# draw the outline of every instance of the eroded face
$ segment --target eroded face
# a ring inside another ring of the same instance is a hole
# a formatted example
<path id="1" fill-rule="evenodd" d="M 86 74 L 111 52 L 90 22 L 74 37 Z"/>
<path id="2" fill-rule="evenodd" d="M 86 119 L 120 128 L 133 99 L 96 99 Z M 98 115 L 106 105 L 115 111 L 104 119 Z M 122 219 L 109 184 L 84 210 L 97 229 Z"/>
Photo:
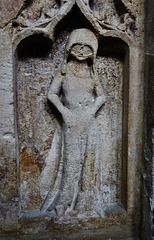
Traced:
<path id="1" fill-rule="evenodd" d="M 71 55 L 74 56 L 77 60 L 82 61 L 88 59 L 88 58 L 93 59 L 93 52 L 91 48 L 87 45 L 81 44 L 77 44 L 73 46 L 71 50 Z"/>

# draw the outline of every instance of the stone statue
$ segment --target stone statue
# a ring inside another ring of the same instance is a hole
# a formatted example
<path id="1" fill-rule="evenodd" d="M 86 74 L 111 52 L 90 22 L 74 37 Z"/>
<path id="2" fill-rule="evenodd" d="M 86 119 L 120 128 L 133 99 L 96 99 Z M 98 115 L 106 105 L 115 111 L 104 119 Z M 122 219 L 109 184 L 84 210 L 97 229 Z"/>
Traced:
<path id="1" fill-rule="evenodd" d="M 41 208 L 41 211 L 45 213 L 50 212 L 60 219 L 72 216 L 85 217 L 100 216 L 102 213 L 102 193 L 101 189 L 102 183 L 102 154 L 100 148 L 101 141 L 96 119 L 96 114 L 105 102 L 103 91 L 96 73 L 95 66 L 98 43 L 97 39 L 93 32 L 87 29 L 77 29 L 72 32 L 66 45 L 64 60 L 61 69 L 59 70 L 51 83 L 48 95 L 49 100 L 61 114 L 63 120 L 62 133 L 62 141 L 61 158 L 59 161 L 59 168 L 54 185 L 47 195 Z M 59 96 L 60 92 L 62 95 L 62 100 Z"/>

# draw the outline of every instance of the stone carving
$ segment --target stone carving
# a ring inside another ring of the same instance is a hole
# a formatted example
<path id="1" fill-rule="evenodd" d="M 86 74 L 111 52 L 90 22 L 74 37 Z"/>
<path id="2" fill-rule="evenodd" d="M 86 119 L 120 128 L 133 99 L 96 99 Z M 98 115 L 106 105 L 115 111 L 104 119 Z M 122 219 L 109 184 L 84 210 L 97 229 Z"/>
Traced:
<path id="1" fill-rule="evenodd" d="M 100 138 L 96 118 L 96 114 L 105 102 L 103 91 L 96 73 L 95 64 L 98 45 L 97 39 L 91 31 L 87 29 L 78 29 L 72 32 L 66 45 L 64 60 L 62 67 L 57 73 L 52 82 L 48 94 L 48 98 L 61 114 L 63 119 L 62 134 L 62 140 L 61 159 L 59 159 L 59 168 L 54 186 L 50 190 L 40 210 L 45 213 L 51 211 L 51 214 L 57 215 L 58 218 L 71 215 L 79 215 L 84 216 L 88 210 L 88 216 L 102 216 L 102 194 L 101 190 L 102 182 L 102 159 L 100 151 Z M 62 99 L 60 99 L 59 93 L 62 93 Z"/>
<path id="2" fill-rule="evenodd" d="M 36 25 L 38 26 L 42 24 L 43 23 L 47 22 L 52 19 L 57 14 L 59 7 L 58 3 L 55 1 L 54 0 L 50 1 L 47 0 L 43 1 L 38 0 L 34 2 L 32 1 L 25 1 L 25 3 L 21 12 L 17 18 L 14 22 L 14 26 L 15 26 L 17 30 L 21 30 L 22 28 L 29 27 L 33 27 Z"/>
<path id="3" fill-rule="evenodd" d="M 1 55 L 0 106 L 1 111 L 0 138 L 0 180 L 1 184 L 0 203 L 0 234 L 10 235 L 15 238 L 40 239 L 77 239 L 81 238 L 104 239 L 117 239 L 117 232 L 121 239 L 136 238 L 140 236 L 141 217 L 145 218 L 145 207 L 142 212 L 141 194 L 148 201 L 146 191 L 140 192 L 144 188 L 142 176 L 147 183 L 142 159 L 143 147 L 143 99 L 144 78 L 143 74 L 145 53 L 144 44 L 145 0 L 140 0 L 2 0 L 0 10 L 1 21 L 0 38 Z M 146 157 L 147 166 L 149 170 L 149 162 Z M 3 240 L 6 236 L 1 236 Z"/>
<path id="4" fill-rule="evenodd" d="M 128 4 L 127 4 L 122 1 L 120 1 L 120 4 L 117 4 L 117 1 L 115 0 L 109 2 L 107 1 L 95 1 L 97 0 L 93 1 L 92 0 L 91 9 L 87 1 L 82 1 L 84 2 L 86 7 L 87 7 L 87 11 L 91 14 L 95 20 L 102 28 L 107 29 L 121 31 L 125 32 L 125 31 L 131 36 L 132 34 L 131 27 L 134 23 L 134 19 L 132 13 L 130 12 Z M 119 14 L 117 11 L 118 8 Z"/>
<path id="5" fill-rule="evenodd" d="M 130 206 L 138 207 L 133 202 L 137 194 L 131 195 L 133 186 L 136 186 L 136 180 L 131 180 L 137 170 L 130 157 L 130 144 L 133 140 L 128 133 L 131 123 L 131 112 L 135 108 L 131 108 L 132 90 L 139 78 L 135 69 L 137 58 L 137 45 L 141 32 L 137 26 L 139 17 L 137 3 L 138 1 L 113 0 L 107 1 L 69 0 L 65 1 L 47 0 L 38 0 L 26 2 L 30 5 L 25 5 L 12 21 L 13 25 L 14 49 L 17 47 L 17 83 L 17 123 L 19 143 L 20 207 L 20 219 L 45 217 L 54 218 L 54 224 L 64 223 L 69 224 L 83 222 L 93 227 L 106 226 L 110 218 L 118 224 L 122 222 L 126 225 L 130 221 L 132 208 Z M 61 118 L 55 114 L 52 105 L 60 112 Z M 34 54 L 28 54 L 27 50 L 35 48 Z M 135 162 L 135 151 L 132 155 Z M 79 21 L 76 21 L 76 16 L 79 16 Z M 104 101 L 103 88 L 106 97 Z M 96 57 L 99 40 L 99 49 Z M 98 218 L 94 222 L 93 218 Z M 134 94 L 134 103 L 136 99 Z"/>
<path id="6" fill-rule="evenodd" d="M 24 216 L 30 217 L 28 210 L 40 209 L 41 206 L 50 189 L 54 185 L 57 174 L 58 166 L 61 153 L 61 127 L 54 114 L 53 109 L 47 102 L 46 94 L 50 84 L 51 78 L 53 79 L 57 71 L 61 67 L 68 35 L 63 34 L 63 38 L 59 37 L 55 43 L 52 50 L 46 58 L 31 58 L 34 56 L 19 59 L 18 68 L 18 110 L 19 114 L 18 122 L 19 142 L 20 164 L 20 190 L 21 196 L 22 212 L 25 212 Z M 98 113 L 96 119 L 99 127 L 99 131 L 101 138 L 100 150 L 102 157 L 101 166 L 103 170 L 102 173 L 102 203 L 107 207 L 112 204 L 118 204 L 121 200 L 120 176 L 121 177 L 122 129 L 123 85 L 123 64 L 119 59 L 109 56 L 103 56 L 98 50 L 95 67 L 106 98 L 106 104 Z M 43 216 L 39 211 L 37 216 Z M 57 48 L 57 43 L 59 44 Z"/>
<path id="7" fill-rule="evenodd" d="M 36 1 L 30 1 L 30 3 L 22 6 L 23 7 L 17 15 L 13 23 L 14 30 L 14 34 L 15 38 L 18 37 L 18 34 L 24 32 L 24 35 L 27 30 L 27 35 L 36 32 L 42 32 L 45 34 L 50 36 L 50 38 L 53 38 L 53 32 L 55 27 L 61 19 L 69 13 L 72 9 L 75 4 L 87 19 L 99 33 L 104 36 L 110 34 L 113 36 L 117 37 L 117 36 L 127 42 L 133 42 L 135 38 L 139 36 L 138 29 L 138 20 L 136 15 L 138 14 L 137 10 L 139 2 L 126 1 L 122 0 L 101 1 L 75 0 L 58 1 L 52 0 L 53 1 L 45 0 L 47 1 L 38 0 Z"/>

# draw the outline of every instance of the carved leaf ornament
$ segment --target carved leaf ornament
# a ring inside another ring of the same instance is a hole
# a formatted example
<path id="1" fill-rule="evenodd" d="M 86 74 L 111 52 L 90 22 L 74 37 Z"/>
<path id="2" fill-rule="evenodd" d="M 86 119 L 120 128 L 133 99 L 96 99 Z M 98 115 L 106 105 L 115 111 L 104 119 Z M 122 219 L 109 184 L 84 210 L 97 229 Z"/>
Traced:
<path id="1" fill-rule="evenodd" d="M 112 37 L 119 38 L 126 42 L 128 45 L 135 44 L 135 36 L 134 32 L 135 26 L 135 19 L 134 14 L 132 10 L 130 2 L 123 0 L 114 0 L 114 5 L 118 11 L 119 18 L 116 25 L 114 21 L 108 22 L 103 18 L 99 19 L 92 9 L 90 7 L 88 0 L 62 0 L 59 8 L 54 8 L 49 9 L 48 14 L 46 14 L 46 18 L 43 17 L 44 12 L 42 9 L 42 15 L 36 21 L 29 24 L 27 20 L 22 24 L 19 20 L 21 15 L 16 19 L 16 23 L 19 27 L 15 30 L 14 35 L 14 42 L 16 47 L 20 41 L 26 37 L 35 34 L 43 33 L 43 34 L 53 40 L 54 30 L 59 21 L 61 21 L 72 9 L 74 5 L 77 5 L 81 12 L 92 25 L 99 35 L 106 37 Z M 112 14 L 107 9 L 107 15 Z M 102 11 L 101 7 L 99 11 Z M 51 12 L 54 11 L 54 13 Z"/>

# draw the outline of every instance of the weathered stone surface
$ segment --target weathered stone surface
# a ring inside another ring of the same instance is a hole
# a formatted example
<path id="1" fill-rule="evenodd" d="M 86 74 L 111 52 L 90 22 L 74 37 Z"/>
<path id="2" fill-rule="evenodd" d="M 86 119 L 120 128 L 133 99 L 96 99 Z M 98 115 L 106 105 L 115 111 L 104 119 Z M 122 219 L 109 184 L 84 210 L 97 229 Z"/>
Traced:
<path id="1" fill-rule="evenodd" d="M 95 233 L 95 239 L 116 239 L 118 234 L 118 239 L 134 239 L 139 237 L 141 213 L 141 181 L 140 174 L 142 154 L 143 124 L 143 64 L 144 60 L 143 49 L 144 40 L 143 27 L 143 1 L 129 1 L 121 0 L 103 1 L 71 0 L 63 1 L 36 0 L 32 1 L 17 2 L 8 18 L 9 3 L 2 12 L 3 20 L 1 26 L 8 25 L 1 33 L 1 89 L 2 93 L 0 107 L 2 111 L 0 134 L 1 146 L 0 176 L 2 180 L 1 185 L 4 190 L 0 193 L 1 207 L 1 234 L 10 233 L 10 237 L 17 234 L 26 239 L 36 238 L 57 239 L 77 239 L 82 237 L 88 239 Z"/>
<path id="2" fill-rule="evenodd" d="M 16 166 L 15 143 L 14 115 L 13 102 L 14 102 L 13 89 L 13 68 L 12 55 L 11 40 L 7 32 L 1 31 L 1 37 L 0 41 L 1 55 L 0 62 L 1 66 L 0 75 L 1 80 L 0 83 L 0 104 L 1 116 L 0 120 L 1 126 L 0 130 L 1 146 L 1 160 L 0 164 L 1 168 L 1 186 L 4 191 L 1 191 L 1 201 L 6 201 L 17 196 L 17 189 L 15 184 L 16 182 L 17 171 Z"/>
<path id="3" fill-rule="evenodd" d="M 23 0 L 12 0 L 4 1 L 6 0 L 1 0 L 0 9 L 0 27 L 3 27 L 9 23 L 12 19 L 16 18 L 22 7 L 24 3 L 23 4 Z"/>
<path id="4" fill-rule="evenodd" d="M 153 32 L 154 26 L 154 5 L 153 1 L 147 1 L 145 6 L 146 8 L 146 19 L 145 24 L 146 38 L 145 57 L 146 61 L 145 76 L 145 136 L 144 155 L 144 159 L 142 168 L 143 186 L 142 185 L 143 190 L 142 205 L 143 206 L 142 211 L 143 216 L 142 221 L 142 239 L 153 239 L 154 235 L 154 107 L 153 103 L 154 95 L 154 70 L 153 66 L 154 60 L 154 30 Z"/>
<path id="5" fill-rule="evenodd" d="M 15 223 L 18 217 L 17 215 L 18 203 L 18 198 L 17 175 L 17 168 L 16 159 L 15 140 L 14 109 L 13 105 L 14 101 L 14 97 L 13 88 L 14 90 L 13 81 L 13 69 L 12 52 L 11 39 L 7 31 L 0 30 L 0 36 L 1 34 L 0 43 L 0 50 L 1 54 L 0 61 L 0 111 L 0 167 L 0 184 L 1 188 L 0 195 L 0 226 L 5 228 L 5 220 L 11 225 L 10 228 L 14 228 Z"/>
<path id="6" fill-rule="evenodd" d="M 36 203 L 40 198 L 35 194 L 39 192 L 36 182 L 38 177 L 40 175 L 42 200 L 50 189 L 52 176 L 54 173 L 54 168 L 55 164 L 51 161 L 54 150 L 52 146 L 52 139 L 54 135 L 57 124 L 54 117 L 54 122 L 47 112 L 43 110 L 49 110 L 46 100 L 47 87 L 50 83 L 50 75 L 55 75 L 55 71 L 54 69 L 57 56 L 54 61 L 50 58 L 43 63 L 43 59 L 39 60 L 21 60 L 18 65 L 19 73 L 19 83 L 17 87 L 18 93 L 19 130 L 20 134 L 19 138 L 21 162 L 21 183 L 24 182 L 24 185 L 21 186 L 23 207 L 24 209 L 28 209 L 33 206 L 34 208 L 39 207 L 40 203 L 36 204 Z M 100 56 L 96 60 L 96 68 L 104 91 L 107 98 L 108 106 L 104 107 L 105 112 L 101 111 L 97 119 L 99 123 L 99 128 L 101 133 L 102 143 L 102 148 L 104 163 L 104 168 L 106 169 L 106 173 L 102 173 L 104 181 L 103 186 L 104 196 L 103 194 L 104 203 L 117 203 L 120 199 L 120 159 L 122 148 L 122 144 L 117 144 L 117 136 L 114 132 L 119 132 L 118 141 L 122 138 L 122 130 L 119 124 L 122 120 L 122 71 L 123 67 L 120 60 L 109 57 L 102 57 L 100 52 Z M 64 50 L 64 41 L 62 42 L 58 46 Z M 111 134 L 107 131 L 109 126 L 112 126 Z M 30 171 L 33 177 L 33 183 L 30 178 L 26 176 L 30 176 Z M 33 125 L 33 118 L 36 119 L 35 129 Z M 117 176 L 116 163 L 118 165 L 119 173 Z M 29 113 L 34 116 L 27 119 L 27 118 Z M 25 109 L 24 104 L 25 100 L 27 103 L 27 108 Z M 109 162 L 112 155 L 113 162 Z M 53 49 L 51 56 L 56 52 Z M 34 88 L 37 92 L 34 96 Z M 34 153 L 33 157 L 28 153 Z M 113 157 L 119 154 L 119 158 Z M 40 114 L 39 121 L 38 120 L 38 114 Z M 103 139 L 103 135 L 105 135 L 106 139 Z M 40 75 L 43 70 L 43 74 L 41 77 Z M 44 165 L 44 161 L 46 162 L 47 166 Z M 107 73 L 110 68 L 110 74 Z M 118 117 L 116 112 L 118 108 Z M 47 155 L 47 159 L 45 160 L 45 155 Z M 33 105 L 31 101 L 33 97 Z M 33 134 L 37 131 L 37 135 Z M 34 165 L 32 168 L 32 161 Z M 43 105 L 40 104 L 41 100 Z M 60 62 L 57 64 L 60 66 Z M 35 68 L 35 73 L 34 70 L 33 65 Z M 41 87 L 39 90 L 39 84 Z M 107 127 L 106 125 L 108 121 L 108 125 Z M 116 96 L 115 93 L 115 88 L 116 90 Z"/>
<path id="7" fill-rule="evenodd" d="M 17 28 L 28 26 L 32 26 L 32 25 L 37 22 L 42 23 L 47 20 L 45 19 L 52 18 L 53 18 L 58 11 L 59 7 L 58 1 L 52 0 L 53 1 L 49 0 L 44 1 L 42 0 L 36 0 L 34 1 L 30 1 L 18 17 L 15 21 L 15 24 Z"/>

